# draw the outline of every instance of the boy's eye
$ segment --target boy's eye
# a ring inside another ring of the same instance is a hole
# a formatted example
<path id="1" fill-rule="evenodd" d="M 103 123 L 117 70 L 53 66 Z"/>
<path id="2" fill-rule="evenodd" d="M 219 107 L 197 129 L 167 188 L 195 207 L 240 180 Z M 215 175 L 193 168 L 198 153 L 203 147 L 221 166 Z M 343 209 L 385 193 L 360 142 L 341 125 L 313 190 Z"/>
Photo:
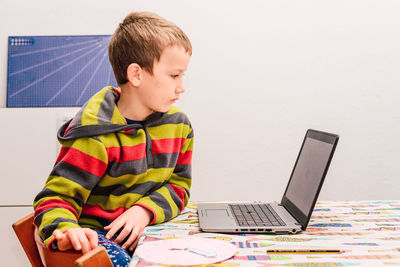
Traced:
<path id="1" fill-rule="evenodd" d="M 171 75 L 172 79 L 173 77 L 174 79 L 179 77 L 178 73 L 177 75 Z"/>

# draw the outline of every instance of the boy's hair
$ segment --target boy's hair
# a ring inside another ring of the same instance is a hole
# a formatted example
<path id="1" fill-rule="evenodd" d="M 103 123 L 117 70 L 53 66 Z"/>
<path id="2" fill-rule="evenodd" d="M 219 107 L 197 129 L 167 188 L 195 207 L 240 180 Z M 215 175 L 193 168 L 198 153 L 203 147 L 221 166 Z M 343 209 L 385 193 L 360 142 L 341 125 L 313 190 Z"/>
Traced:
<path id="1" fill-rule="evenodd" d="M 128 81 L 126 75 L 128 66 L 132 63 L 136 63 L 141 67 L 151 74 L 153 73 L 153 64 L 155 60 L 159 61 L 162 51 L 167 47 L 173 45 L 178 45 L 183 47 L 187 53 L 192 54 L 192 47 L 189 39 L 179 27 L 154 13 L 144 12 L 133 12 L 126 17 L 116 30 L 112 36 L 108 46 L 110 63 L 113 69 L 116 80 L 119 85 L 124 84 Z"/>

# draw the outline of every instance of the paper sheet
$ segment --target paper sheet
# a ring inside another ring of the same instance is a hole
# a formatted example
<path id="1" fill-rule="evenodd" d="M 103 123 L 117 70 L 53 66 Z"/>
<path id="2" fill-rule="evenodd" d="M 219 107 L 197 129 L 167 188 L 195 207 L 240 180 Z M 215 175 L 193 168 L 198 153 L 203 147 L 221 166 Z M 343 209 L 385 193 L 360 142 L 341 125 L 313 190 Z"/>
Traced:
<path id="1" fill-rule="evenodd" d="M 155 263 L 173 265 L 196 265 L 216 263 L 226 260 L 230 258 L 238 252 L 237 247 L 225 241 L 205 238 L 186 237 L 180 238 L 157 241 L 148 242 L 137 248 L 135 254 L 144 259 L 145 261 Z M 216 256 L 208 257 L 187 250 L 199 250 L 197 251 L 214 254 Z"/>

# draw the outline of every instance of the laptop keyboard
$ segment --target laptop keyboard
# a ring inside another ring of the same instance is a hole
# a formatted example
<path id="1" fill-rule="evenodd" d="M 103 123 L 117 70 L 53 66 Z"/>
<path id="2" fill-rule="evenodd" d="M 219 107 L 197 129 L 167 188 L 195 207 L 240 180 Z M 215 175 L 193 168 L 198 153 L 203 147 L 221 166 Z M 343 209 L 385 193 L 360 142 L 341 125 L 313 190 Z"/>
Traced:
<path id="1" fill-rule="evenodd" d="M 269 204 L 229 204 L 229 208 L 230 207 L 234 215 L 239 226 L 284 226 L 286 225 L 283 221 L 275 211 Z"/>

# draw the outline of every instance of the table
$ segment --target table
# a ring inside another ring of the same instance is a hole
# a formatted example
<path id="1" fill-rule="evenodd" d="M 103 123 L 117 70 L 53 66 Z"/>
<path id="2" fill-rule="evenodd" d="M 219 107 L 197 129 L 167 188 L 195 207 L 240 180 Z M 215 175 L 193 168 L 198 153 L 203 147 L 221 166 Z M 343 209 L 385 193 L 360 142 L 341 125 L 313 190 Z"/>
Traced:
<path id="1" fill-rule="evenodd" d="M 229 234 L 207 233 L 201 232 L 198 222 L 197 207 L 195 202 L 190 203 L 178 217 L 166 223 L 146 227 L 139 242 L 139 246 L 147 242 L 165 239 L 189 236 L 209 238 L 223 240 L 231 243 L 238 247 L 238 253 L 228 260 L 221 263 L 203 266 L 235 267 L 240 266 L 300 266 L 315 267 L 349 266 L 391 266 L 400 265 L 400 201 L 326 201 L 317 203 L 306 231 L 295 235 L 244 234 Z M 286 246 L 303 248 L 322 247 L 337 248 L 344 252 L 339 254 L 266 254 L 267 249 L 281 248 Z M 130 266 L 162 266 L 146 262 L 134 254 Z"/>

